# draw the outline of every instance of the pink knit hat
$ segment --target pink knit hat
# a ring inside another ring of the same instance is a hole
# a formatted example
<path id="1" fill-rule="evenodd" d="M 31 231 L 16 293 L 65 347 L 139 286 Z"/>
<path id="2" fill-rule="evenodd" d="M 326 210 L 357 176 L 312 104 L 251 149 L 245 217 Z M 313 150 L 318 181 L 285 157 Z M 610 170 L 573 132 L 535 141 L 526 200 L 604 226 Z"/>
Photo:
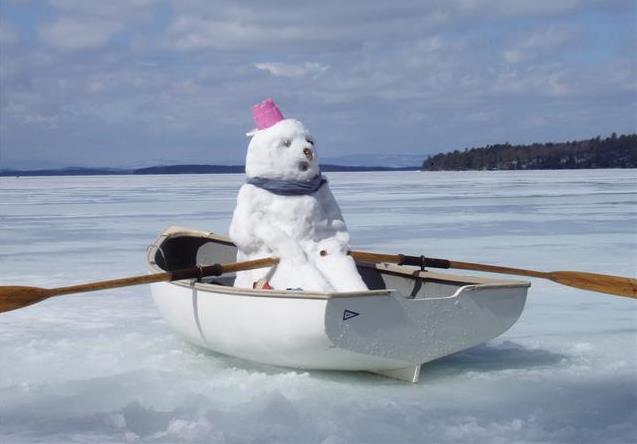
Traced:
<path id="1" fill-rule="evenodd" d="M 267 129 L 282 120 L 284 120 L 284 117 L 272 98 L 269 98 L 260 103 L 255 105 L 251 108 L 257 131 L 258 130 Z"/>

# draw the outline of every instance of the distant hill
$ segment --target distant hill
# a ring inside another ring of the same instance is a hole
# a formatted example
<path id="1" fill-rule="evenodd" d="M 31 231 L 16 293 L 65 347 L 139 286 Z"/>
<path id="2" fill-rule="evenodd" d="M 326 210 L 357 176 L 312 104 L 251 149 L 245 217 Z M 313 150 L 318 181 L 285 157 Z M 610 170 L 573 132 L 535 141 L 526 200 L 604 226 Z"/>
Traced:
<path id="1" fill-rule="evenodd" d="M 512 145 L 508 143 L 468 149 L 433 155 L 424 160 L 421 169 L 430 171 L 447 170 L 504 170 L 559 169 L 614 168 L 637 168 L 637 134 L 624 135 L 618 136 L 614 133 L 604 140 L 599 137 L 588 140 L 557 143 L 550 143 L 526 145 Z"/>
<path id="2" fill-rule="evenodd" d="M 158 166 L 133 170 L 132 174 L 208 174 L 231 173 L 243 173 L 246 168 L 242 165 L 225 166 L 213 165 L 173 165 L 171 166 Z M 344 172 L 367 171 L 390 171 L 419 170 L 418 166 L 406 167 L 397 167 L 362 166 L 340 165 L 322 164 L 320 167 L 322 172 Z"/>
<path id="3" fill-rule="evenodd" d="M 22 170 L 5 169 L 0 171 L 0 176 L 73 176 L 96 175 L 149 175 L 172 174 L 216 174 L 243 173 L 246 168 L 242 165 L 169 165 L 132 169 L 94 168 L 87 168 L 73 167 L 58 169 Z M 355 166 L 343 165 L 331 165 L 321 165 L 321 171 L 326 172 L 345 172 L 368 171 L 415 171 L 419 170 L 419 166 L 406 167 Z"/>
<path id="4" fill-rule="evenodd" d="M 178 165 L 158 166 L 135 169 L 128 173 L 129 174 L 141 175 L 158 174 L 212 174 L 235 173 L 244 173 L 245 167 L 241 165 L 232 165 L 228 166 L 224 165 L 203 165 L 193 164 L 191 165 Z"/>
<path id="5" fill-rule="evenodd" d="M 422 164 L 422 154 L 402 154 L 398 153 L 382 154 L 374 154 L 358 153 L 333 157 L 328 157 L 322 156 L 321 161 L 327 165 L 351 166 L 366 167 L 379 167 L 402 168 L 408 168 Z"/>
<path id="6" fill-rule="evenodd" d="M 113 175 L 130 174 L 130 170 L 110 168 L 95 168 L 73 167 L 67 167 L 69 168 L 49 169 L 23 170 L 9 169 L 0 169 L 0 176 L 70 176 L 106 175 Z"/>

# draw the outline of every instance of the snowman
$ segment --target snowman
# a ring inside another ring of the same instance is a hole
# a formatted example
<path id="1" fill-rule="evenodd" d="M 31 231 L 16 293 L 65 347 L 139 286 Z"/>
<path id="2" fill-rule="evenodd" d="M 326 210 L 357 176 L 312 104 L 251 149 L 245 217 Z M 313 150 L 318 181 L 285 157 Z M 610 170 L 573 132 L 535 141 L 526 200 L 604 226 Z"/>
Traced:
<path id="1" fill-rule="evenodd" d="M 257 128 L 247 135 L 251 137 L 246 156 L 246 183 L 240 188 L 229 232 L 231 239 L 238 246 L 237 260 L 241 261 L 273 256 L 280 258 L 279 264 L 269 269 L 259 269 L 237 272 L 235 287 L 254 288 L 291 289 L 309 291 L 360 291 L 368 289 L 358 273 L 353 259 L 348 254 L 350 238 L 342 214 L 325 178 L 321 175 L 313 138 L 299 120 L 285 119 L 271 98 L 251 108 Z"/>

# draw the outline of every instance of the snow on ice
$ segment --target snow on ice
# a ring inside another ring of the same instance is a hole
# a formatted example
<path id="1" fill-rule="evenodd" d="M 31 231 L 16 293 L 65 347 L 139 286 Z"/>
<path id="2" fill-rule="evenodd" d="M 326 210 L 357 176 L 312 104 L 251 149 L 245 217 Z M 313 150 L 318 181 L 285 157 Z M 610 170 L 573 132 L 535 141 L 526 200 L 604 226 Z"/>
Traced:
<path id="1" fill-rule="evenodd" d="M 637 434 L 637 324 L 635 300 L 587 292 L 534 279 L 523 316 L 509 332 L 486 344 L 424 365 L 419 384 L 411 385 L 365 373 L 299 371 L 256 364 L 198 349 L 182 341 L 169 330 L 153 305 L 148 288 L 138 287 L 52 298 L 34 306 L 0 315 L 0 443 L 216 442 L 221 443 L 400 443 L 404 442 L 469 443 L 629 443 Z M 570 269 L 634 276 L 637 265 L 637 199 L 635 170 L 412 173 L 330 173 L 330 185 L 348 223 L 354 248 L 374 251 L 413 254 L 547 270 Z M 191 176 L 0 178 L 0 274 L 2 283 L 50 287 L 144 273 L 145 247 L 171 223 L 226 233 L 244 175 L 196 175 Z"/>

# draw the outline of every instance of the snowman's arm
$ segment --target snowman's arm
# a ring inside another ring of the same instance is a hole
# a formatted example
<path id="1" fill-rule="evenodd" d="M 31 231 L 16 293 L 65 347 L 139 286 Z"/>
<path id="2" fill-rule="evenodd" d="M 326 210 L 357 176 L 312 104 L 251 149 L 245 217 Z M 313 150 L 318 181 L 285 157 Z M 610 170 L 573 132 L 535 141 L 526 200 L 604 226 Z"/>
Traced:
<path id="1" fill-rule="evenodd" d="M 261 219 L 256 221 L 256 236 L 263 241 L 263 242 L 273 254 L 282 259 L 288 259 L 300 262 L 306 262 L 307 260 L 305 253 L 299 244 L 295 241 L 282 230 L 274 225 Z"/>
<path id="2" fill-rule="evenodd" d="M 327 218 L 328 228 L 332 235 L 326 241 L 325 249 L 330 250 L 337 249 L 344 253 L 349 250 L 350 235 L 348 231 L 340 208 L 332 193 L 326 185 L 319 192 L 319 196 L 324 213 Z"/>
<path id="3" fill-rule="evenodd" d="M 256 253 L 259 249 L 259 242 L 255 234 L 254 230 L 253 211 L 250 210 L 253 208 L 252 201 L 255 199 L 245 185 L 240 188 L 237 200 L 237 204 L 235 208 L 229 230 L 230 239 L 235 243 L 239 250 L 247 254 Z"/>

